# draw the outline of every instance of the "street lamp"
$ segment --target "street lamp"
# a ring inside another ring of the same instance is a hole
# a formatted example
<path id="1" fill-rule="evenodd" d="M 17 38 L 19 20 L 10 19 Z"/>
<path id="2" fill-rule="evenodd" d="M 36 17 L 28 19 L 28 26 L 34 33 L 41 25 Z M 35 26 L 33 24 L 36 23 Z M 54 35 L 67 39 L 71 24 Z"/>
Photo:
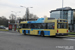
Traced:
<path id="1" fill-rule="evenodd" d="M 34 7 L 30 7 L 20 6 L 21 7 L 27 8 L 25 9 L 28 10 L 29 8 L 33 8 Z M 27 20 L 27 13 L 26 15 L 26 22 Z"/>
<path id="2" fill-rule="evenodd" d="M 20 10 L 19 12 L 11 11 L 11 12 L 15 13 L 16 17 L 15 15 L 15 23 L 16 25 L 17 13 L 20 13 Z"/>
<path id="3" fill-rule="evenodd" d="M 63 0 L 62 1 L 62 20 L 63 18 Z"/>

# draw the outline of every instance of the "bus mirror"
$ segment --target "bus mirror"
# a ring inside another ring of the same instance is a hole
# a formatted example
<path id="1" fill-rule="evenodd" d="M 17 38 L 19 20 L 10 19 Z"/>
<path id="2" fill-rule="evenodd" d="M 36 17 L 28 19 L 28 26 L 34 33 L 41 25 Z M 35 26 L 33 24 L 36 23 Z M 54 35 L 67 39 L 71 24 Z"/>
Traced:
<path id="1" fill-rule="evenodd" d="M 19 26 L 19 29 L 21 29 L 21 26 Z"/>
<path id="2" fill-rule="evenodd" d="M 18 28 L 21 29 L 21 27 Z"/>

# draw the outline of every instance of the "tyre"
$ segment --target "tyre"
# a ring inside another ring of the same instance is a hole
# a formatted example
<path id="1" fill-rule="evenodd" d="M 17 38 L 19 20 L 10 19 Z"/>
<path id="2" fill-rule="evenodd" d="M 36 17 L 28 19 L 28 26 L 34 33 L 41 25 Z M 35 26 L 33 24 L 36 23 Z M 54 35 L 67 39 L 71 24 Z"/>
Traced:
<path id="1" fill-rule="evenodd" d="M 26 31 L 24 29 L 24 35 L 26 35 Z"/>
<path id="2" fill-rule="evenodd" d="M 42 30 L 41 35 L 43 38 L 44 36 L 44 32 Z"/>

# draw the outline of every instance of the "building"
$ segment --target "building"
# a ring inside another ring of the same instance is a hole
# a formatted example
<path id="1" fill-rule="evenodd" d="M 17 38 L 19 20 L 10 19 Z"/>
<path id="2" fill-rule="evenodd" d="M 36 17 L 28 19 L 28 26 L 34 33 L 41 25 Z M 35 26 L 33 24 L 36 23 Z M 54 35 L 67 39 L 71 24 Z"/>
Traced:
<path id="1" fill-rule="evenodd" d="M 63 8 L 63 11 L 62 11 L 62 8 L 59 8 L 55 10 L 52 10 L 50 11 L 50 18 L 56 18 L 56 19 L 67 19 L 68 20 L 69 28 L 70 31 L 75 31 L 75 9 L 73 9 L 69 7 L 65 7 Z M 62 16 L 62 14 L 64 15 Z M 63 12 L 63 13 L 62 12 Z"/>

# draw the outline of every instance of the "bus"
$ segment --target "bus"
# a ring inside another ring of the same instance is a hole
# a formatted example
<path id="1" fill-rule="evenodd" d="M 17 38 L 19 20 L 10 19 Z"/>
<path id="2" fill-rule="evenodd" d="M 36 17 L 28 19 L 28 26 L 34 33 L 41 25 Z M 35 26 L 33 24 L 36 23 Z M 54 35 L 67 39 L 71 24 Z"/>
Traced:
<path id="1" fill-rule="evenodd" d="M 68 21 L 64 19 L 60 19 L 50 18 L 40 18 L 35 21 L 24 21 L 20 22 L 20 23 L 19 27 L 20 25 L 19 31 L 21 34 L 28 35 L 39 35 L 44 37 L 45 36 L 63 36 L 68 35 Z"/>

